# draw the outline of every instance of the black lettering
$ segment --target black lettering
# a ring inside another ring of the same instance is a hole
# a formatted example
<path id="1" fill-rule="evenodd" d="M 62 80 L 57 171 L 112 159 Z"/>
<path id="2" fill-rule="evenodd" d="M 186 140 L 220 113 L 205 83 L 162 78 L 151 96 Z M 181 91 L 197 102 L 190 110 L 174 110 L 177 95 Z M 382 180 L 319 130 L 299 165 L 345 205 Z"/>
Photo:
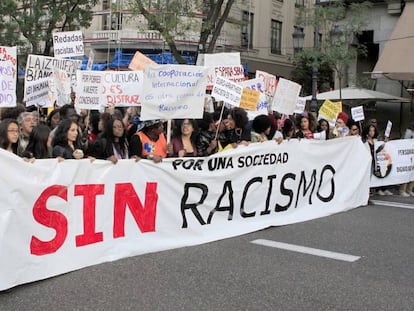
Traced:
<path id="1" fill-rule="evenodd" d="M 309 203 L 311 206 L 312 202 L 312 195 L 314 191 L 316 184 L 316 170 L 314 169 L 312 173 L 310 184 L 307 186 L 306 178 L 305 173 L 304 171 L 301 172 L 301 176 L 298 187 L 297 191 L 297 195 L 296 199 L 295 208 L 297 208 L 300 191 L 300 189 L 303 182 L 303 197 L 305 197 L 309 189 L 312 187 L 311 191 L 309 195 Z"/>
<path id="2" fill-rule="evenodd" d="M 286 205 L 282 206 L 283 205 L 276 204 L 275 208 L 275 212 L 279 212 L 287 210 L 291 204 L 293 199 L 294 194 L 292 190 L 285 187 L 285 182 L 287 179 L 291 179 L 295 180 L 296 176 L 296 175 L 292 173 L 288 173 L 282 177 L 280 188 L 281 194 L 287 196 L 289 196 L 289 201 Z"/>
<path id="3" fill-rule="evenodd" d="M 209 225 L 213 216 L 216 211 L 229 211 L 228 220 L 232 220 L 233 217 L 234 207 L 233 190 L 231 185 L 231 181 L 226 181 L 223 186 L 223 190 L 221 195 L 218 200 L 216 206 L 210 213 L 207 222 Z M 226 206 L 220 207 L 221 202 L 225 195 L 226 195 L 227 191 L 229 192 L 228 196 L 229 200 L 229 206 Z"/>
<path id="4" fill-rule="evenodd" d="M 193 213 L 201 225 L 205 225 L 206 223 L 197 209 L 197 206 L 202 204 L 206 198 L 208 193 L 208 189 L 206 185 L 205 184 L 197 183 L 186 183 L 184 186 L 184 194 L 181 200 L 181 212 L 183 220 L 182 228 L 187 228 L 188 224 L 187 225 L 187 220 L 185 214 L 185 210 L 190 209 Z M 200 200 L 196 203 L 188 203 L 186 202 L 189 196 L 189 189 L 191 188 L 196 188 L 201 190 L 202 194 Z"/>
<path id="5" fill-rule="evenodd" d="M 331 165 L 325 165 L 322 170 L 321 174 L 320 175 L 320 180 L 317 191 L 317 196 L 320 200 L 324 202 L 328 202 L 332 200 L 335 194 L 335 184 L 334 179 L 333 177 L 336 171 L 335 170 Z M 319 192 L 321 188 L 322 184 L 324 180 L 324 173 L 326 170 L 330 170 L 332 172 L 331 185 L 331 192 L 328 197 L 325 197 L 321 196 Z"/>
<path id="6" fill-rule="evenodd" d="M 266 205 L 265 210 L 260 213 L 260 215 L 265 215 L 270 214 L 270 210 L 269 209 L 271 193 L 272 193 L 273 179 L 277 178 L 276 177 L 276 175 L 270 175 L 268 176 L 269 184 L 268 191 L 266 201 Z"/>
<path id="7" fill-rule="evenodd" d="M 250 180 L 249 181 L 244 188 L 240 208 L 240 213 L 243 218 L 254 217 L 256 213 L 257 212 L 246 213 L 244 207 L 244 205 L 247 194 L 249 188 L 253 183 L 258 182 L 262 183 L 262 177 L 255 177 Z"/>

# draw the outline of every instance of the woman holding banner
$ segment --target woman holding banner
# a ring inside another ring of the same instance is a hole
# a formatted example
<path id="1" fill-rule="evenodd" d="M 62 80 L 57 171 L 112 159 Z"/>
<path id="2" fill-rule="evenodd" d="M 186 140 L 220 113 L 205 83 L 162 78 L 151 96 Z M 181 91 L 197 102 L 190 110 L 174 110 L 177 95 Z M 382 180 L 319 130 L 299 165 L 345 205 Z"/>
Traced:
<path id="1" fill-rule="evenodd" d="M 115 165 L 119 159 L 129 159 L 128 143 L 126 137 L 125 125 L 122 120 L 112 117 L 107 123 L 103 133 L 101 137 L 95 141 L 95 142 L 91 147 L 91 156 L 92 156 L 98 159 L 103 159 L 111 161 Z"/>
<path id="2" fill-rule="evenodd" d="M 231 145 L 234 149 L 239 145 L 243 145 L 248 146 L 251 140 L 251 131 L 247 128 L 248 120 L 247 112 L 243 109 L 238 107 L 234 107 L 228 111 L 229 113 L 225 123 L 226 127 L 224 134 L 225 137 L 224 140 L 220 142 L 222 147 L 226 148 L 227 145 Z"/>
<path id="3" fill-rule="evenodd" d="M 195 139 L 198 132 L 197 122 L 193 119 L 185 119 L 183 120 L 177 120 L 176 125 L 175 132 L 170 142 L 167 146 L 167 152 L 168 156 L 173 157 L 197 157 L 197 150 L 195 142 Z"/>
<path id="4" fill-rule="evenodd" d="M 130 148 L 129 152 L 130 158 L 134 158 L 137 160 L 144 158 L 152 160 L 156 163 L 161 162 L 163 158 L 166 158 L 167 154 L 167 146 L 166 139 L 164 133 L 164 128 L 162 120 L 150 120 L 148 121 L 144 121 L 138 125 L 136 134 L 131 137 L 130 144 Z"/>
<path id="5" fill-rule="evenodd" d="M 79 137 L 79 132 L 77 123 L 71 119 L 65 119 L 58 125 L 52 144 L 53 147 L 52 152 L 52 156 L 63 159 L 80 159 L 84 157 L 84 153 L 81 149 L 81 143 Z"/>

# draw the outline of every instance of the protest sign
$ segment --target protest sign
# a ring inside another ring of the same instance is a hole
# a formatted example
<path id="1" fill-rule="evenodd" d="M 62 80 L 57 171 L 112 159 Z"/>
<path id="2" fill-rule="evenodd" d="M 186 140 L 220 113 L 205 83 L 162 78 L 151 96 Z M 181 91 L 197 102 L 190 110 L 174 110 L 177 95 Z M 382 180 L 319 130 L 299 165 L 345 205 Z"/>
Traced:
<path id="1" fill-rule="evenodd" d="M 254 79 L 246 80 L 242 82 L 238 83 L 244 88 L 247 88 L 253 90 L 259 91 L 259 98 L 255 110 L 247 110 L 247 112 L 249 120 L 253 120 L 256 116 L 261 114 L 266 115 L 268 114 L 268 104 L 266 100 L 266 96 L 264 90 L 264 83 L 262 79 L 260 78 L 256 78 Z"/>
<path id="2" fill-rule="evenodd" d="M 391 133 L 392 126 L 392 122 L 388 120 L 385 132 L 385 137 L 389 138 Z"/>
<path id="3" fill-rule="evenodd" d="M 8 47 L 0 46 L 0 107 L 15 107 L 17 103 L 16 94 L 17 65 L 17 51 L 16 47 Z"/>
<path id="4" fill-rule="evenodd" d="M 292 81 L 286 79 L 280 78 L 278 84 L 272 103 L 272 110 L 277 111 L 280 113 L 289 115 L 293 113 L 296 107 L 297 102 L 299 94 L 301 89 L 301 85 Z"/>
<path id="5" fill-rule="evenodd" d="M 140 105 L 139 101 L 140 97 L 143 93 L 143 71 L 105 71 L 103 77 L 103 103 L 107 105 L 112 105 L 116 107 L 121 107 L 138 106 Z"/>
<path id="6" fill-rule="evenodd" d="M 217 76 L 223 77 L 227 79 L 236 83 L 240 82 L 245 80 L 244 72 L 244 68 L 241 64 L 239 52 L 233 52 L 229 53 L 202 54 L 198 59 L 200 59 L 199 63 L 209 68 L 207 79 L 207 86 L 210 90 L 214 83 Z"/>
<path id="7" fill-rule="evenodd" d="M 206 84 L 207 67 L 184 65 L 147 65 L 144 75 L 144 96 L 142 97 L 141 120 L 160 119 L 191 118 L 202 118 L 203 112 Z"/>
<path id="8" fill-rule="evenodd" d="M 335 124 L 336 118 L 338 114 L 338 113 L 342 111 L 342 103 L 340 102 L 333 102 L 329 100 L 325 100 L 321 107 L 320 108 L 318 114 L 318 119 L 323 119 L 327 120 L 330 124 L 331 125 Z"/>
<path id="9" fill-rule="evenodd" d="M 222 100 L 222 101 L 233 106 L 239 107 L 243 89 L 241 86 L 227 79 L 220 76 L 216 76 L 216 79 L 212 91 L 211 96 L 215 98 L 216 101 Z"/>
<path id="10" fill-rule="evenodd" d="M 56 32 L 52 34 L 54 53 L 55 58 L 60 58 L 78 56 L 84 56 L 84 51 L 83 36 L 81 31 L 70 31 L 68 32 Z"/>
<path id="11" fill-rule="evenodd" d="M 77 70 L 77 80 L 76 92 L 75 105 L 77 109 L 96 110 L 100 110 L 103 105 L 104 107 L 103 98 L 103 83 L 105 72 L 91 71 L 85 71 Z"/>
<path id="12" fill-rule="evenodd" d="M 65 71 L 58 68 L 54 67 L 52 78 L 49 82 L 49 87 L 50 91 L 49 100 L 50 101 L 49 105 L 53 106 L 56 101 L 57 106 L 62 106 L 66 104 L 71 104 L 71 83 L 70 79 Z"/>
<path id="13" fill-rule="evenodd" d="M 105 160 L 67 160 L 60 162 L 55 159 L 37 160 L 33 163 L 25 162 L 15 155 L 0 148 L 0 160 L 2 164 L 0 214 L 0 291 L 21 284 L 39 280 L 97 264 L 147 253 L 200 244 L 245 234 L 266 228 L 311 220 L 352 209 L 367 203 L 369 196 L 369 174 L 371 163 L 370 155 L 358 137 L 347 137 L 330 141 L 290 140 L 279 145 L 271 141 L 255 144 L 201 158 L 165 158 L 160 164 L 147 160 L 121 160 L 115 165 Z"/>
<path id="14" fill-rule="evenodd" d="M 263 80 L 264 82 L 264 86 L 265 94 L 270 97 L 273 97 L 275 93 L 277 87 L 278 81 L 276 76 L 268 73 L 264 71 L 256 70 L 256 78 L 259 78 Z"/>
<path id="15" fill-rule="evenodd" d="M 242 92 L 242 94 L 240 102 L 240 107 L 247 110 L 253 111 L 257 111 L 257 106 L 259 101 L 260 93 L 259 91 L 253 90 L 248 88 L 244 88 Z"/>
<path id="16" fill-rule="evenodd" d="M 298 98 L 294 112 L 295 113 L 300 114 L 304 112 L 306 104 L 306 98 L 304 97 L 298 97 Z"/>
<path id="17" fill-rule="evenodd" d="M 39 79 L 35 81 L 30 81 L 25 83 L 26 97 L 25 101 L 27 107 L 35 105 L 41 107 L 50 107 L 49 103 L 54 101 L 55 97 L 51 94 L 49 84 L 51 81 L 50 77 Z"/>
<path id="18" fill-rule="evenodd" d="M 55 68 L 64 71 L 67 75 L 70 81 L 71 87 L 74 87 L 76 84 L 76 71 L 80 68 L 81 62 L 80 60 L 61 59 L 45 56 L 38 55 L 34 55 L 30 54 L 28 57 L 26 67 L 25 78 L 24 101 L 27 101 L 27 82 L 32 82 L 40 80 L 43 80 L 47 78 L 51 79 Z M 45 84 L 42 85 L 46 88 L 49 88 L 49 86 Z"/>
<path id="19" fill-rule="evenodd" d="M 145 71 L 146 66 L 149 65 L 156 65 L 156 62 L 155 62 L 140 52 L 138 51 L 137 50 L 128 67 L 131 70 L 140 70 Z"/>
<path id="20" fill-rule="evenodd" d="M 414 181 L 414 139 L 401 139 L 399 140 L 393 140 L 385 142 L 378 141 L 374 143 L 375 164 L 373 173 L 370 180 L 371 187 L 377 187 L 401 184 Z"/>
<path id="21" fill-rule="evenodd" d="M 93 65 L 94 61 L 95 54 L 93 50 L 90 50 L 88 60 L 86 67 L 86 70 L 91 70 Z"/>
<path id="22" fill-rule="evenodd" d="M 353 120 L 359 122 L 357 121 L 361 121 L 365 119 L 364 113 L 363 106 L 358 106 L 356 107 L 352 107 L 351 110 L 351 115 Z"/>

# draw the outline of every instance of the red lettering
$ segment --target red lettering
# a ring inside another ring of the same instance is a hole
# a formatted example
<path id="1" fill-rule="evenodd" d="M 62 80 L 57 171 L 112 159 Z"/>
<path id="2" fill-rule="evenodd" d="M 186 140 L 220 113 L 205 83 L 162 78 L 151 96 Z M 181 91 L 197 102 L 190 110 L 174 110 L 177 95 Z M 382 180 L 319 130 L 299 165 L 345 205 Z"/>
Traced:
<path id="1" fill-rule="evenodd" d="M 59 185 L 55 185 L 49 187 L 43 191 L 39 198 L 36 201 L 33 208 L 33 215 L 35 220 L 39 223 L 56 231 L 55 237 L 49 241 L 42 241 L 33 235 L 30 244 L 30 252 L 34 255 L 43 255 L 56 252 L 63 244 L 67 236 L 68 230 L 68 223 L 65 215 L 57 211 L 48 210 L 46 205 L 48 199 L 52 196 L 57 196 L 67 201 L 67 187 Z"/>
<path id="2" fill-rule="evenodd" d="M 157 188 L 157 183 L 146 183 L 145 202 L 144 208 L 141 202 L 131 183 L 115 184 L 114 205 L 114 221 L 113 234 L 114 238 L 125 237 L 125 225 L 126 207 L 128 206 L 141 232 L 155 232 L 155 226 L 156 208 L 158 199 Z"/>
<path id="3" fill-rule="evenodd" d="M 76 185 L 74 191 L 75 196 L 84 196 L 83 212 L 83 216 L 84 234 L 76 236 L 76 245 L 77 247 L 95 243 L 103 241 L 103 232 L 95 232 L 96 218 L 96 196 L 104 194 L 104 184 L 89 184 L 87 185 Z"/>

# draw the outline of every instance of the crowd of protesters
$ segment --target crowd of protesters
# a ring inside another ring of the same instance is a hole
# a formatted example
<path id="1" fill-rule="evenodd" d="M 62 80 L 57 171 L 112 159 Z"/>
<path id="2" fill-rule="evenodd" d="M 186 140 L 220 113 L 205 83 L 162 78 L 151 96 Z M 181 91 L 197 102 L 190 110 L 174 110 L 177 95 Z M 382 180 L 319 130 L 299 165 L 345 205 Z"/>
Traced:
<path id="1" fill-rule="evenodd" d="M 171 120 L 172 137 L 167 143 L 166 130 L 166 123 L 162 120 L 140 121 L 138 107 L 120 108 L 111 107 L 100 113 L 96 111 L 81 111 L 77 113 L 72 103 L 48 111 L 44 116 L 39 110 L 29 111 L 22 105 L 12 108 L 3 108 L 1 112 L 0 133 L 0 147 L 21 157 L 26 161 L 32 162 L 36 159 L 57 158 L 61 161 L 65 159 L 80 159 L 84 158 L 108 160 L 115 164 L 122 159 L 149 159 L 157 163 L 168 157 L 190 157 L 207 156 L 227 149 L 236 148 L 240 145 L 247 146 L 251 143 L 259 143 L 271 140 L 279 144 L 284 140 L 295 139 L 318 139 L 325 140 L 348 136 L 359 136 L 374 158 L 374 144 L 378 139 L 379 133 L 375 119 L 369 120 L 362 129 L 361 122 L 354 122 L 344 111 L 338 114 L 335 124 L 331 126 L 327 120 L 315 118 L 314 114 L 308 113 L 282 118 L 278 113 L 272 112 L 267 115 L 258 115 L 250 121 L 246 110 L 237 107 L 227 108 L 219 105 L 214 112 L 204 112 L 202 119 L 193 119 Z M 414 196 L 413 183 L 401 185 L 399 191 L 402 196 Z M 390 190 L 383 188 L 371 189 L 381 195 L 391 195 Z M 414 121 L 404 138 L 414 138 Z M 373 159 L 373 172 L 375 172 Z"/>

